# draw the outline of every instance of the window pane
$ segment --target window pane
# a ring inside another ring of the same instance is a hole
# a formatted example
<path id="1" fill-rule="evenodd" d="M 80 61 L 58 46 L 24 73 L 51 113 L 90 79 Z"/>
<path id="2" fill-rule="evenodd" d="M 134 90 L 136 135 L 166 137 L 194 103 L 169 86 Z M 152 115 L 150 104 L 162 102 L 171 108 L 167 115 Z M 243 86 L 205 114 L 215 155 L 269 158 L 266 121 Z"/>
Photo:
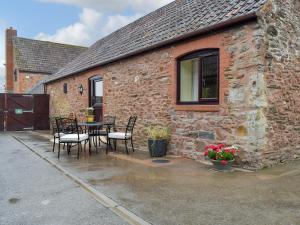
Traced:
<path id="1" fill-rule="evenodd" d="M 218 56 L 210 56 L 202 59 L 202 98 L 207 99 L 214 99 L 218 98 Z"/>
<path id="2" fill-rule="evenodd" d="M 95 96 L 98 97 L 102 97 L 103 95 L 103 81 L 96 81 L 95 84 Z"/>
<path id="3" fill-rule="evenodd" d="M 95 95 L 96 103 L 98 103 L 102 104 L 103 102 L 103 81 L 95 81 Z"/>
<path id="4" fill-rule="evenodd" d="M 182 61 L 180 63 L 180 101 L 183 102 L 197 102 L 199 98 L 199 74 L 198 63 L 198 59 L 190 59 L 192 60 L 188 60 Z"/>

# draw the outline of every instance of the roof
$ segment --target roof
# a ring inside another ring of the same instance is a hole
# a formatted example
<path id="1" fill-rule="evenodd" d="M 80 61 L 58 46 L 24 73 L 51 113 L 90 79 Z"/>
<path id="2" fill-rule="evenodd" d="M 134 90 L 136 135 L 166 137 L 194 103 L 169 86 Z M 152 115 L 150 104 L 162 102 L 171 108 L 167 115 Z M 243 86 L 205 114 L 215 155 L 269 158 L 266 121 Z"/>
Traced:
<path id="1" fill-rule="evenodd" d="M 26 92 L 29 94 L 45 94 L 44 84 L 44 80 L 48 79 L 46 78 L 43 79 L 35 84 L 31 89 Z"/>
<path id="2" fill-rule="evenodd" d="M 15 61 L 16 65 L 20 71 L 32 72 L 37 73 L 41 73 L 52 74 L 56 72 L 65 65 L 80 55 L 84 51 L 88 49 L 85 47 L 63 44 L 45 41 L 36 40 L 18 37 L 14 37 L 13 41 L 15 56 Z"/>
<path id="3" fill-rule="evenodd" d="M 164 44 L 170 44 L 172 40 L 178 41 L 183 38 L 209 28 L 213 29 L 217 24 L 224 24 L 229 21 L 234 21 L 240 18 L 246 18 L 251 16 L 256 18 L 256 13 L 265 2 L 267 0 L 177 0 L 147 15 L 101 39 L 94 44 L 85 52 L 77 58 L 69 63 L 48 80 L 46 83 L 99 66 L 107 64 L 138 53 L 158 47 Z"/>

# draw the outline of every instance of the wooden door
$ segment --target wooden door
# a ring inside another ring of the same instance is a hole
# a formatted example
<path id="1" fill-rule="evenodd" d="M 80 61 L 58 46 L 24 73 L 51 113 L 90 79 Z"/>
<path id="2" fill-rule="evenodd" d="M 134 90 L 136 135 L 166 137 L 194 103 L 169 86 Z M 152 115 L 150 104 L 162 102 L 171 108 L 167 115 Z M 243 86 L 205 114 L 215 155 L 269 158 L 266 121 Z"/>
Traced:
<path id="1" fill-rule="evenodd" d="M 50 128 L 49 116 L 49 95 L 34 95 L 34 102 L 33 107 L 34 113 L 33 124 L 34 130 L 47 130 Z"/>
<path id="2" fill-rule="evenodd" d="M 8 131 L 16 131 L 20 130 L 33 129 L 33 96 L 31 95 L 11 94 L 7 94 L 6 97 L 6 108 L 7 112 L 6 129 Z"/>
<path id="3" fill-rule="evenodd" d="M 89 93 L 90 99 L 89 97 L 90 103 L 89 101 L 89 106 L 94 108 L 95 110 L 95 121 L 99 122 L 102 121 L 103 117 L 103 81 L 102 77 L 98 76 L 96 76 L 89 79 Z"/>

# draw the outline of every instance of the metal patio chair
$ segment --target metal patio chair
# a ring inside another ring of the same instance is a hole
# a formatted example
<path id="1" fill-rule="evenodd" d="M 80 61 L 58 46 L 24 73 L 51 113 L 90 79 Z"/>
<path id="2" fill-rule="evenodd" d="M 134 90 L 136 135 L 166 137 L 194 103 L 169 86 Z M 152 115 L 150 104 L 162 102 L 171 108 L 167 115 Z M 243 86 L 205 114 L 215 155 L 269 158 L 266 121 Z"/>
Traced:
<path id="1" fill-rule="evenodd" d="M 78 146 L 77 159 L 79 159 L 79 155 L 80 149 L 82 152 L 82 142 L 84 142 L 84 151 L 86 147 L 86 145 L 89 141 L 89 135 L 84 133 L 82 129 L 78 126 L 77 119 L 63 118 L 57 118 L 56 120 L 58 131 L 59 138 L 58 155 L 58 159 L 60 156 L 60 144 L 67 144 L 67 151 L 69 156 L 72 147 L 75 147 L 71 145 L 74 144 Z M 63 133 L 65 135 L 60 135 Z"/>
<path id="2" fill-rule="evenodd" d="M 128 121 L 125 131 L 126 132 L 118 132 L 117 129 L 119 128 L 124 129 L 124 127 L 120 127 L 116 126 L 115 132 L 109 132 L 108 135 L 108 143 L 106 151 L 107 154 L 109 146 L 111 149 L 111 140 L 114 140 L 114 147 L 116 151 L 117 145 L 117 140 L 121 140 L 125 141 L 125 143 L 126 153 L 129 154 L 129 153 L 127 144 L 129 139 L 131 142 L 132 151 L 134 152 L 133 139 L 133 131 L 137 118 L 137 116 L 131 116 Z"/>
<path id="3" fill-rule="evenodd" d="M 95 131 L 95 136 L 98 138 L 99 142 L 99 146 L 101 142 L 107 144 L 108 144 L 108 132 L 109 134 L 112 129 L 115 129 L 116 120 L 116 116 L 106 116 L 103 118 L 103 122 L 104 126 L 102 129 L 98 130 Z M 105 143 L 102 139 L 101 141 L 101 137 L 105 137 L 106 138 L 106 142 Z"/>
<path id="4" fill-rule="evenodd" d="M 55 150 L 56 140 L 60 139 L 59 138 L 58 128 L 57 126 L 56 119 L 58 119 L 61 117 L 50 117 L 50 123 L 52 128 L 53 138 L 54 142 L 53 140 L 53 153 Z M 63 136 L 64 135 L 62 132 L 60 136 Z"/>

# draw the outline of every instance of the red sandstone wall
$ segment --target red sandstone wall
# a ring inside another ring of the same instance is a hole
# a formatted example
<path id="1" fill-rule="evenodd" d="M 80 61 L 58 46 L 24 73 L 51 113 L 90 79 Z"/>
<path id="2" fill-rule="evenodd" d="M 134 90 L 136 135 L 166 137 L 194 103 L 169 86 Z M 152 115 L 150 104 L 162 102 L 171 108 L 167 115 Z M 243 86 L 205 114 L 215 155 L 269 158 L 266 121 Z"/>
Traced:
<path id="1" fill-rule="evenodd" d="M 45 75 L 41 74 L 35 74 L 23 72 L 19 72 L 17 76 L 17 81 L 14 80 L 14 93 L 27 93 L 40 81 L 45 78 Z"/>
<path id="2" fill-rule="evenodd" d="M 104 100 L 105 106 L 104 113 L 110 115 L 117 115 L 117 124 L 125 124 L 130 115 L 136 114 L 138 118 L 135 141 L 139 148 L 146 149 L 147 138 L 145 134 L 144 127 L 149 124 L 162 124 L 172 128 L 172 137 L 170 149 L 173 153 L 180 154 L 190 158 L 203 159 L 203 148 L 206 144 L 220 142 L 239 145 L 242 149 L 242 164 L 252 166 L 261 166 L 261 156 L 263 149 L 267 142 L 266 137 L 266 122 L 263 112 L 266 97 L 262 89 L 264 88 L 263 75 L 260 69 L 263 62 L 261 43 L 259 38 L 260 28 L 254 22 L 243 26 L 237 27 L 224 32 L 188 41 L 166 48 L 134 57 L 84 73 L 47 85 L 47 91 L 51 96 L 50 104 L 51 116 L 75 112 L 83 121 L 85 109 L 88 105 L 88 78 L 95 75 L 101 75 L 104 79 L 105 96 Z M 210 106 L 179 106 L 175 105 L 176 69 L 176 57 L 186 53 L 205 48 L 220 48 L 221 57 L 220 86 L 220 105 Z M 78 93 L 77 88 L 82 83 L 85 90 L 82 96 Z M 63 93 L 63 83 L 68 83 L 68 94 Z"/>
<path id="3" fill-rule="evenodd" d="M 13 40 L 12 42 L 13 37 L 17 36 L 17 31 L 11 28 L 6 30 L 6 70 L 6 91 L 8 92 L 12 92 L 14 88 L 13 86 L 13 82 L 14 64 L 14 59 L 13 52 L 14 54 L 13 45 Z"/>

